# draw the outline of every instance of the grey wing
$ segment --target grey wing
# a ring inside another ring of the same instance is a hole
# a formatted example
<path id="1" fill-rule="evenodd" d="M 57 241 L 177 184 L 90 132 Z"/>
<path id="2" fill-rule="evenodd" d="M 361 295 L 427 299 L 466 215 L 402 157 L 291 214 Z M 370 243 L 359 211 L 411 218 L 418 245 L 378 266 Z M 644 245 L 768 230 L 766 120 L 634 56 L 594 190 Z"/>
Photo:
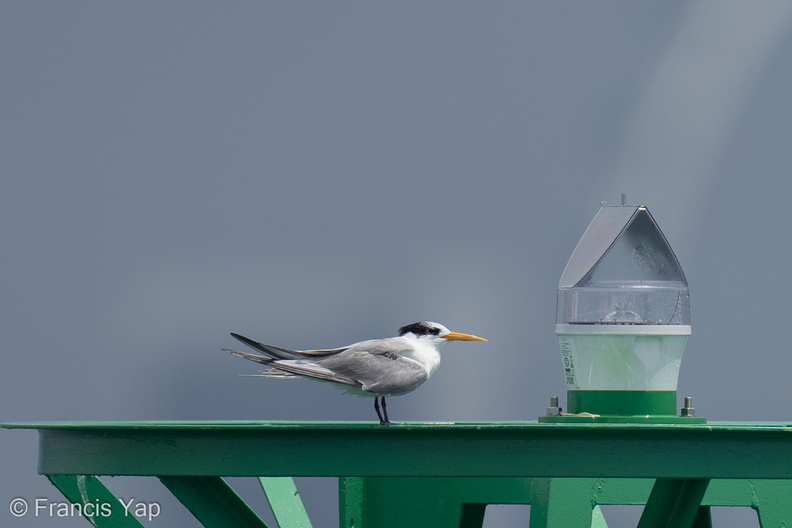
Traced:
<path id="1" fill-rule="evenodd" d="M 322 357 L 338 353 L 348 349 L 346 347 L 331 349 L 309 350 L 303 351 L 291 350 L 262 343 L 236 333 L 230 333 L 233 337 L 250 347 L 263 353 L 273 358 L 280 359 L 294 359 Z"/>
<path id="2" fill-rule="evenodd" d="M 344 378 L 357 381 L 359 389 L 375 394 L 387 396 L 395 396 L 408 393 L 416 389 L 429 378 L 428 368 L 413 360 L 393 354 L 376 354 L 363 350 L 349 350 L 343 353 L 327 357 L 317 361 L 320 366 Z"/>
<path id="3" fill-rule="evenodd" d="M 334 372 L 313 362 L 302 360 L 296 360 L 276 359 L 269 357 L 228 349 L 222 349 L 225 351 L 236 356 L 269 366 L 270 368 L 261 372 L 266 377 L 279 377 L 296 375 L 316 379 L 322 381 L 328 381 L 357 388 L 361 388 L 361 384 L 355 380 Z"/>
<path id="4" fill-rule="evenodd" d="M 361 389 L 361 384 L 356 380 L 312 362 L 297 360 L 274 360 L 270 365 L 275 370 L 288 374 L 311 378 L 322 381 L 326 381 Z"/>

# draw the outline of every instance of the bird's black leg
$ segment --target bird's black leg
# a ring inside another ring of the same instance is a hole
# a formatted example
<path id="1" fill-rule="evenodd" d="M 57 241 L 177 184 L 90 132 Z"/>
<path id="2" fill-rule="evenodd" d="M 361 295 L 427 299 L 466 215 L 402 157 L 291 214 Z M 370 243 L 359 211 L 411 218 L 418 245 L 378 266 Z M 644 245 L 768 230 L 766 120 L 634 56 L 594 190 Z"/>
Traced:
<path id="1" fill-rule="evenodd" d="M 388 416 L 387 412 L 386 401 L 384 396 L 381 397 L 382 410 L 384 417 L 384 424 L 389 424 L 391 423 Z"/>
<path id="2" fill-rule="evenodd" d="M 381 424 L 385 423 L 384 422 L 384 421 L 381 414 L 379 404 L 379 397 L 375 395 L 374 403 L 374 407 Z"/>
<path id="3" fill-rule="evenodd" d="M 380 396 L 376 396 L 374 402 L 374 407 L 378 417 L 381 425 L 386 425 L 390 424 L 387 414 L 385 400 L 382 396 L 382 414 L 380 411 L 380 407 L 379 402 Z"/>

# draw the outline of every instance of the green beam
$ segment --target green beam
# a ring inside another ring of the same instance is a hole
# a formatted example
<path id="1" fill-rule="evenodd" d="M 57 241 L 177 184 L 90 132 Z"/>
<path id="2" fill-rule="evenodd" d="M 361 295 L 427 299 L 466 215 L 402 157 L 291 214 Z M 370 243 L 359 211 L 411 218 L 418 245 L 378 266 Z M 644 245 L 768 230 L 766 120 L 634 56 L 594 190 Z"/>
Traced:
<path id="1" fill-rule="evenodd" d="M 711 506 L 701 506 L 694 520 L 691 528 L 713 528 L 712 521 L 711 510 Z"/>
<path id="2" fill-rule="evenodd" d="M 709 479 L 657 479 L 644 509 L 638 528 L 691 528 L 696 518 L 709 483 Z"/>
<path id="3" fill-rule="evenodd" d="M 338 526 L 344 528 L 357 528 L 363 526 L 363 521 L 365 517 L 364 491 L 366 478 L 354 477 L 341 477 L 338 479 L 339 499 L 339 521 Z"/>
<path id="4" fill-rule="evenodd" d="M 183 505 L 207 528 L 234 528 L 242 526 L 254 528 L 268 528 L 258 515 L 244 501 L 221 477 L 189 477 L 161 476 L 160 480 Z"/>
<path id="5" fill-rule="evenodd" d="M 421 477 L 417 478 L 393 477 L 347 477 L 341 479 L 339 484 L 341 517 L 339 525 L 344 527 L 389 528 L 393 526 L 408 526 L 412 528 L 462 528 L 481 527 L 487 504 L 528 503 L 530 484 L 526 479 L 473 478 L 462 479 Z"/>
<path id="6" fill-rule="evenodd" d="M 461 514 L 459 522 L 457 526 L 459 528 L 481 528 L 483 525 L 487 504 L 473 503 L 463 503 L 461 506 Z"/>
<path id="7" fill-rule="evenodd" d="M 592 517 L 591 528 L 608 528 L 608 525 L 599 505 L 596 505 L 593 510 Z"/>
<path id="8" fill-rule="evenodd" d="M 54 505 L 55 509 L 51 511 L 34 511 L 36 516 L 55 518 L 62 516 L 81 516 L 98 528 L 143 528 L 137 517 L 134 509 L 124 507 L 123 503 L 96 477 L 88 475 L 49 475 L 49 480 L 78 509 L 74 512 L 70 509 L 67 515 L 62 515 L 60 509 L 68 503 L 59 503 L 49 502 L 46 506 Z"/>
<path id="9" fill-rule="evenodd" d="M 733 424 L 681 425 L 489 423 L 425 424 L 395 424 L 387 428 L 372 424 L 316 423 L 159 422 L 149 423 L 120 423 L 104 424 L 67 423 L 9 424 L 5 427 L 37 428 L 40 432 L 40 473 L 48 474 L 201 475 L 247 476 L 365 476 L 478 477 L 719 478 L 792 479 L 792 427 L 786 424 Z"/>
<path id="10" fill-rule="evenodd" d="M 593 480 L 589 478 L 535 478 L 532 483 L 530 501 L 531 506 L 530 519 L 530 528 L 547 528 L 590 527 L 593 522 L 593 509 L 596 504 Z"/>
<path id="11" fill-rule="evenodd" d="M 289 477 L 260 477 L 259 480 L 278 524 L 279 528 L 311 528 L 311 523 L 293 479 Z"/>
<path id="12" fill-rule="evenodd" d="M 792 481 L 755 480 L 750 482 L 751 488 L 751 500 L 750 504 L 758 514 L 759 525 L 763 528 L 775 528 L 787 526 L 792 526 Z"/>
<path id="13" fill-rule="evenodd" d="M 532 527 L 605 526 L 598 504 L 647 504 L 640 528 L 676 526 L 711 528 L 710 506 L 748 506 L 757 511 L 762 528 L 792 522 L 792 423 L 631 424 L 585 423 L 564 424 L 525 422 L 503 423 L 406 423 L 384 427 L 368 423 L 220 422 L 121 422 L 103 423 L 49 422 L 4 424 L 6 428 L 39 429 L 39 468 L 75 505 L 86 504 L 91 500 L 112 503 L 112 515 L 90 519 L 102 528 L 141 526 L 135 515 L 124 515 L 123 505 L 94 475 L 157 475 L 206 527 L 267 526 L 220 477 L 229 476 L 259 476 L 280 524 L 296 528 L 310 525 L 292 481 L 279 476 L 339 476 L 341 527 L 389 527 L 396 518 L 406 526 L 451 528 L 480 526 L 487 504 L 531 504 Z"/>

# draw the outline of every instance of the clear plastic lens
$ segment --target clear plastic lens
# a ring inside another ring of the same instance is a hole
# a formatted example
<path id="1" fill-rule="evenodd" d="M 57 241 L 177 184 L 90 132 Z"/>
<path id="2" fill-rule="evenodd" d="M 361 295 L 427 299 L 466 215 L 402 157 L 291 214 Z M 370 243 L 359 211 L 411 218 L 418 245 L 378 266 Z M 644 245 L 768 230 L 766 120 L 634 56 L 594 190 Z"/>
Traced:
<path id="1" fill-rule="evenodd" d="M 679 324 L 686 325 L 690 324 L 690 301 L 688 289 L 684 283 L 673 281 L 657 281 L 634 284 L 624 283 L 601 284 L 595 287 L 576 287 L 568 289 L 559 289 L 557 323 L 578 324 L 649 324 L 664 325 Z"/>

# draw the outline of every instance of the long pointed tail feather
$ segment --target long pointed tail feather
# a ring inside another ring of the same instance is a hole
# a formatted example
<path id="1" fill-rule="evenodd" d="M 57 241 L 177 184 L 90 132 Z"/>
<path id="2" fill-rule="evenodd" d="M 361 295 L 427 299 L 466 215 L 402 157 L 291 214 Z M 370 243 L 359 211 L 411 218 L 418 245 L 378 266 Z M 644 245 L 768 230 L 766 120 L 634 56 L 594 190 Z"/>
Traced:
<path id="1" fill-rule="evenodd" d="M 259 363 L 266 365 L 268 365 L 275 361 L 273 358 L 250 353 L 244 352 L 228 349 L 221 349 L 230 354 Z"/>
<path id="2" fill-rule="evenodd" d="M 231 333 L 231 336 L 248 346 L 271 357 L 278 359 L 296 359 L 300 357 L 299 352 L 262 343 L 236 333 Z"/>

